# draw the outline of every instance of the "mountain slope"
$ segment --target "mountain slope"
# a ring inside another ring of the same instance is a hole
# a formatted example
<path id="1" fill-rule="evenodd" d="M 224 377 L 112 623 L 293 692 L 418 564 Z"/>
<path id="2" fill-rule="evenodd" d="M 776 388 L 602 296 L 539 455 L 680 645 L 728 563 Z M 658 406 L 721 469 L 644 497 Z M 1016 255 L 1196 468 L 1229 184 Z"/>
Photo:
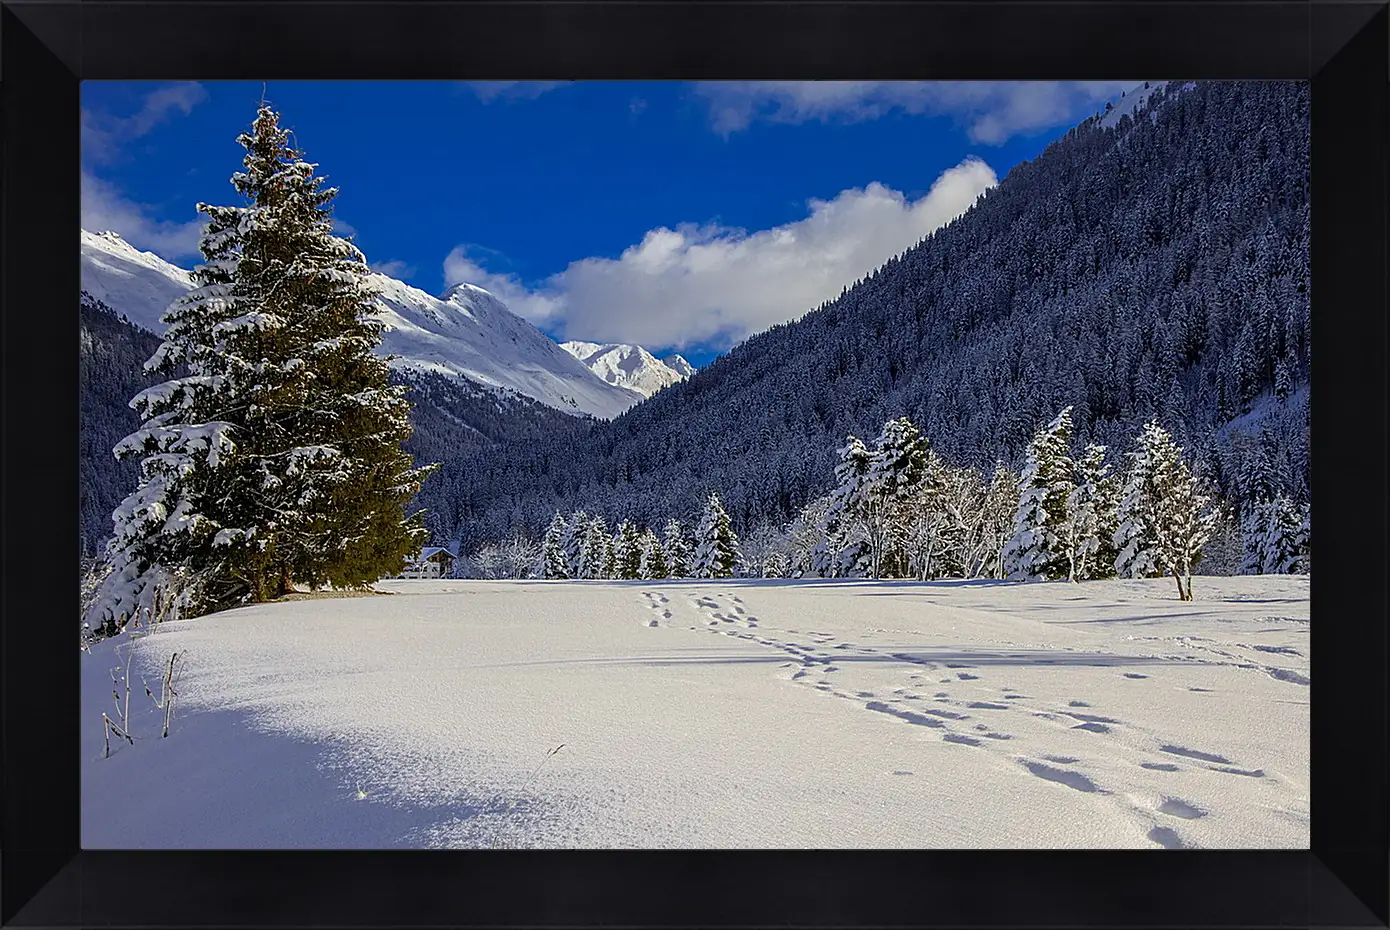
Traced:
<path id="1" fill-rule="evenodd" d="M 689 376 L 695 370 L 681 355 L 672 355 L 660 360 L 640 346 L 620 344 L 601 344 L 579 341 L 562 342 L 560 347 L 571 354 L 607 383 L 640 393 L 645 398 L 650 397 L 658 391 Z"/>
<path id="2" fill-rule="evenodd" d="M 117 460 L 112 451 L 115 445 L 139 426 L 139 416 L 127 405 L 132 396 L 154 383 L 143 371 L 143 364 L 157 350 L 160 340 L 150 332 L 120 319 L 113 309 L 88 293 L 83 293 L 79 309 L 79 529 L 82 555 L 98 555 L 102 541 L 112 534 L 112 511 L 137 485 L 139 466 L 133 459 Z"/>
<path id="3" fill-rule="evenodd" d="M 392 362 L 395 368 L 463 376 L 482 385 L 509 390 L 568 413 L 611 418 L 642 400 L 643 394 L 605 381 L 488 292 L 470 285 L 456 285 L 439 298 L 389 277 L 373 273 L 370 281 L 381 290 L 376 306 L 386 327 L 379 352 L 401 356 Z M 81 233 L 82 289 L 136 325 L 157 334 L 165 329 L 159 320 L 171 302 L 192 287 L 190 273 L 152 254 L 135 249 L 115 233 Z"/>
<path id="4" fill-rule="evenodd" d="M 472 452 L 532 447 L 554 436 L 584 431 L 592 421 L 576 417 L 519 394 L 487 388 L 466 378 L 398 367 L 391 372 L 391 382 L 410 387 L 412 436 L 402 445 L 417 463 L 441 462 L 444 466 L 425 482 L 413 505 L 426 509 L 425 524 L 438 539 L 445 540 L 454 523 L 453 508 L 468 477 L 458 469 Z M 83 555 L 97 555 L 112 530 L 111 512 L 136 486 L 140 472 L 135 459 L 117 460 L 111 450 L 139 426 L 139 417 L 128 405 L 129 398 L 159 380 L 143 373 L 143 364 L 159 346 L 160 337 L 123 319 L 104 302 L 84 292 L 79 306 L 79 531 Z"/>
<path id="5" fill-rule="evenodd" d="M 468 284 L 455 285 L 438 298 L 384 275 L 374 274 L 370 280 L 382 290 L 378 301 L 385 326 L 381 351 L 399 355 L 396 367 L 428 372 L 460 375 L 489 386 L 505 388 L 567 412 L 612 418 L 644 398 L 641 394 L 603 381 L 567 352 L 485 290 Z"/>
<path id="6" fill-rule="evenodd" d="M 159 321 L 171 302 L 193 287 L 189 272 L 166 261 L 153 253 L 140 251 L 113 232 L 93 233 L 81 230 L 81 287 L 94 298 L 138 326 L 153 333 L 162 333 L 165 326 Z"/>
<path id="7" fill-rule="evenodd" d="M 699 372 L 564 448 L 542 447 L 504 461 L 482 454 L 466 465 L 472 481 L 457 510 L 464 538 L 499 538 L 521 529 L 538 534 L 554 510 L 579 508 L 659 526 L 668 515 L 689 515 L 707 491 L 718 489 L 739 530 L 785 520 L 831 485 L 836 451 L 849 432 L 871 440 L 887 418 L 910 415 L 947 461 L 984 468 L 1016 461 L 1033 431 L 1071 403 L 1079 442 L 1106 443 L 1116 466 L 1141 423 L 1158 416 L 1226 496 L 1239 501 L 1249 493 L 1244 475 L 1253 447 L 1239 432 L 1220 429 L 1263 396 L 1275 396 L 1262 449 L 1287 492 L 1302 497 L 1308 489 L 1307 383 L 1309 359 L 1308 239 L 1308 86 L 1296 83 L 1203 82 L 1189 88 L 1171 83 L 1107 126 L 1096 116 L 1065 134 L 1034 160 L 1017 166 L 964 215 L 803 318 L 756 335 Z"/>

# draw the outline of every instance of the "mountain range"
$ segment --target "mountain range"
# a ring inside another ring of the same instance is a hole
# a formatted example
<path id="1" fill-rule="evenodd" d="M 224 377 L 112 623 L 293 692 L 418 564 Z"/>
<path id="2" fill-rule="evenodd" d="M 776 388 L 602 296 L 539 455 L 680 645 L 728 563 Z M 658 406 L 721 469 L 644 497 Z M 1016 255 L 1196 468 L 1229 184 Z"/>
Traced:
<path id="1" fill-rule="evenodd" d="M 692 368 L 679 356 L 669 357 L 676 370 L 638 346 L 618 345 L 597 346 L 582 359 L 572 347 L 592 344 L 571 342 L 562 347 L 485 290 L 470 284 L 456 284 L 437 297 L 387 275 L 372 273 L 368 280 L 380 292 L 375 305 L 385 326 L 380 351 L 398 356 L 392 363 L 398 369 L 461 376 L 483 387 L 513 392 L 564 412 L 609 420 L 656 391 L 690 374 Z M 115 233 L 81 231 L 82 289 L 141 328 L 157 334 L 164 331 L 160 318 L 172 301 L 194 286 L 189 272 L 150 252 L 139 250 Z"/>
<path id="2" fill-rule="evenodd" d="M 663 388 L 679 382 L 693 374 L 694 368 L 678 353 L 659 359 L 640 346 L 621 344 L 601 344 L 578 341 L 561 342 L 561 347 L 574 356 L 607 383 L 635 391 L 648 398 Z"/>

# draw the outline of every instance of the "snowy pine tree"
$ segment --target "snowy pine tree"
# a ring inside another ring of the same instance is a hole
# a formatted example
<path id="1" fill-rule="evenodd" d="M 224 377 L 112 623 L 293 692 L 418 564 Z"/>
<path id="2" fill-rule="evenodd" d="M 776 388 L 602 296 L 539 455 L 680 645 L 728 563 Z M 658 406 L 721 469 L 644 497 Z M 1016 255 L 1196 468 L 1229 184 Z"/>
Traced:
<path id="1" fill-rule="evenodd" d="M 573 578 L 585 578 L 584 572 L 583 549 L 592 519 L 590 515 L 584 511 L 576 511 L 571 514 L 561 538 L 561 545 L 566 573 L 564 577 Z"/>
<path id="2" fill-rule="evenodd" d="M 821 541 L 812 552 L 812 571 L 822 577 L 844 577 L 857 573 L 868 561 L 868 541 L 864 526 L 857 516 L 870 470 L 871 452 L 858 437 L 848 434 L 846 444 L 838 450 L 840 459 L 835 468 L 836 487 L 831 493 L 828 507 L 822 517 Z"/>
<path id="3" fill-rule="evenodd" d="M 1070 406 L 1063 409 L 1051 423 L 1036 433 L 1028 449 L 1025 467 L 1020 478 L 1020 495 L 1014 521 L 1014 532 L 1003 552 L 1003 569 L 1011 580 L 1040 580 L 1066 578 L 1069 570 L 1067 555 L 1061 536 L 1067 517 L 1067 501 L 1073 485 L 1073 465 L 1069 452 L 1072 429 Z"/>
<path id="4" fill-rule="evenodd" d="M 1113 573 L 1115 556 L 1113 539 L 1117 526 L 1117 502 L 1112 478 L 1105 460 L 1106 447 L 1089 443 L 1082 457 L 1075 464 L 1077 483 L 1069 493 L 1067 501 L 1067 517 L 1060 534 L 1069 564 L 1068 580 L 1079 581 L 1108 576 Z"/>
<path id="5" fill-rule="evenodd" d="M 641 537 L 632 521 L 624 520 L 620 524 L 613 539 L 612 554 L 613 563 L 611 577 L 624 580 L 636 579 L 640 577 L 640 567 L 642 558 Z"/>
<path id="6" fill-rule="evenodd" d="M 902 555 L 902 548 L 908 532 L 910 500 L 918 490 L 926 472 L 927 444 L 911 421 L 905 416 L 885 423 L 869 460 L 863 484 L 849 506 L 849 512 L 863 522 L 868 542 L 870 576 L 880 578 Z"/>
<path id="7" fill-rule="evenodd" d="M 651 530 L 647 529 L 643 533 L 640 540 L 640 547 L 641 555 L 638 576 L 644 579 L 662 579 L 668 577 L 668 568 L 665 554 L 661 542 Z"/>
<path id="8" fill-rule="evenodd" d="M 590 579 L 600 579 L 609 577 L 612 569 L 612 543 L 603 517 L 594 516 L 589 522 L 584 533 L 579 563 L 579 572 L 575 577 Z"/>
<path id="9" fill-rule="evenodd" d="M 1240 569 L 1240 574 L 1260 574 L 1265 572 L 1265 567 L 1270 560 L 1268 556 L 1267 544 L 1273 508 L 1273 501 L 1266 499 L 1248 501 L 1242 506 L 1241 531 L 1243 547 L 1243 557 Z"/>
<path id="10" fill-rule="evenodd" d="M 731 578 L 740 559 L 738 542 L 729 517 L 716 494 L 712 492 L 707 500 L 696 535 L 697 545 L 693 560 L 693 575 L 698 578 Z"/>
<path id="11" fill-rule="evenodd" d="M 1266 574 L 1285 574 L 1308 573 L 1309 549 L 1309 509 L 1307 505 L 1298 504 L 1281 495 L 1266 507 L 1266 532 L 1262 547 L 1264 558 L 1261 571 Z"/>
<path id="12" fill-rule="evenodd" d="M 237 137 L 247 154 L 232 183 L 248 202 L 240 207 L 197 206 L 209 218 L 199 246 L 205 261 L 193 270 L 194 289 L 170 306 L 164 340 L 145 368 L 173 378 L 142 392 L 131 401 L 144 423 L 115 449 L 118 456 L 142 456 L 140 484 L 114 513 L 115 535 L 107 554 L 113 570 L 90 615 L 99 626 L 119 625 L 135 606 L 150 606 L 177 578 L 186 611 L 204 612 L 286 593 L 294 583 L 360 585 L 398 571 L 425 535 L 417 519 L 406 519 L 404 509 L 434 466 L 415 470 L 400 444 L 411 434 L 404 388 L 389 385 L 387 364 L 371 353 L 381 340 L 363 253 L 331 232 L 333 188 L 328 188 L 293 147 L 274 110 L 262 105 L 250 132 Z"/>
<path id="13" fill-rule="evenodd" d="M 565 548 L 566 538 L 569 528 L 563 516 L 557 510 L 543 540 L 542 577 L 550 579 L 562 579 L 570 577 Z"/>
<path id="14" fill-rule="evenodd" d="M 684 529 L 679 520 L 672 518 L 665 525 L 662 546 L 669 576 L 675 578 L 690 577 L 692 573 L 692 548 L 686 537 Z"/>
<path id="15" fill-rule="evenodd" d="M 1122 578 L 1169 576 L 1174 576 L 1181 600 L 1192 600 L 1191 573 L 1215 527 L 1218 512 L 1209 508 L 1210 498 L 1202 492 L 1178 446 L 1156 421 L 1151 421 L 1143 429 L 1135 450 L 1127 454 L 1131 461 L 1118 515 L 1119 526 L 1114 538 L 1118 551 L 1116 570 Z"/>

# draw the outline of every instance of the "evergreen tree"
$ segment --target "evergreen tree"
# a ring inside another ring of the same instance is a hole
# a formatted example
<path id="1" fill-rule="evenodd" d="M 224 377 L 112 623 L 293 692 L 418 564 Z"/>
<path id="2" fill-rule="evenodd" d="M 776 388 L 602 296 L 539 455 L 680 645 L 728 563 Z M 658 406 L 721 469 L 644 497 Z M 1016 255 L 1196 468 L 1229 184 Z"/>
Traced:
<path id="1" fill-rule="evenodd" d="M 1071 406 L 1063 409 L 1052 422 L 1036 433 L 1028 449 L 1025 467 L 1020 478 L 1020 496 L 1014 519 L 1014 532 L 1003 552 L 1004 569 L 1011 580 L 1040 580 L 1066 578 L 1069 573 L 1068 557 L 1062 535 L 1067 519 L 1067 501 L 1073 485 L 1073 464 L 1069 452 L 1072 431 Z"/>
<path id="2" fill-rule="evenodd" d="M 1266 531 L 1263 548 L 1264 561 L 1261 570 L 1266 574 L 1281 574 L 1308 573 L 1309 549 L 1308 535 L 1309 525 L 1309 509 L 1307 505 L 1298 504 L 1281 495 L 1267 507 Z"/>
<path id="3" fill-rule="evenodd" d="M 644 579 L 662 579 L 668 577 L 668 566 L 661 542 L 649 528 L 644 531 L 641 537 L 641 557 L 638 575 Z"/>
<path id="4" fill-rule="evenodd" d="M 1281 401 L 1288 399 L 1293 389 L 1293 380 L 1288 362 L 1284 359 L 1280 359 L 1276 366 L 1275 372 L 1274 390 L 1276 398 Z"/>
<path id="5" fill-rule="evenodd" d="M 693 561 L 694 576 L 698 578 L 722 578 L 731 577 L 740 558 L 737 538 L 733 530 L 731 520 L 722 505 L 717 494 L 712 492 L 707 500 L 697 532 L 697 547 Z"/>
<path id="6" fill-rule="evenodd" d="M 1105 460 L 1106 447 L 1089 443 L 1082 457 L 1076 463 L 1077 485 L 1069 492 L 1066 519 L 1062 534 L 1063 544 L 1069 560 L 1069 580 L 1076 581 L 1105 577 L 1113 573 L 1115 556 L 1113 539 L 1117 526 L 1117 501 L 1113 479 Z"/>
<path id="7" fill-rule="evenodd" d="M 588 579 L 601 579 L 610 577 L 612 569 L 612 543 L 603 517 L 595 516 L 589 521 L 584 534 L 580 558 L 580 570 L 577 577 Z"/>
<path id="8" fill-rule="evenodd" d="M 1216 525 L 1217 512 L 1209 508 L 1210 498 L 1200 491 L 1199 483 L 1182 457 L 1182 451 L 1155 420 L 1144 426 L 1135 450 L 1128 454 L 1131 462 L 1119 513 L 1119 527 L 1114 539 L 1119 552 L 1115 566 L 1120 577 L 1155 577 L 1167 574 L 1175 578 L 1181 600 L 1192 600 L 1191 573 Z"/>
<path id="9" fill-rule="evenodd" d="M 837 485 L 830 495 L 829 505 L 822 519 L 821 541 L 812 553 L 813 572 L 823 577 L 843 577 L 853 574 L 868 562 L 868 541 L 864 526 L 857 516 L 868 479 L 872 455 L 864 443 L 852 434 L 847 436 L 846 444 L 838 450 L 840 459 L 834 470 Z"/>
<path id="10" fill-rule="evenodd" d="M 577 510 L 571 514 L 561 538 L 561 548 L 564 556 L 565 578 L 580 578 L 587 577 L 584 573 L 583 549 L 592 520 L 591 516 L 583 510 Z"/>
<path id="11" fill-rule="evenodd" d="M 639 578 L 642 558 L 641 537 L 632 521 L 624 520 L 620 524 L 613 540 L 612 553 L 613 561 L 612 578 L 629 580 Z"/>
<path id="12" fill-rule="evenodd" d="M 565 548 L 565 542 L 569 527 L 563 516 L 557 510 L 543 539 L 542 577 L 550 579 L 562 579 L 570 577 Z"/>
<path id="13" fill-rule="evenodd" d="M 1267 499 L 1247 501 L 1242 507 L 1241 532 L 1243 547 L 1243 557 L 1240 569 L 1240 574 L 1263 574 L 1269 561 L 1267 545 L 1274 501 Z"/>
<path id="14" fill-rule="evenodd" d="M 906 416 L 885 423 L 868 463 L 868 469 L 863 482 L 849 509 L 865 526 L 869 547 L 869 564 L 871 576 L 878 579 L 901 558 L 910 518 L 908 503 L 919 491 L 926 472 L 927 442 Z"/>
<path id="15" fill-rule="evenodd" d="M 360 585 L 399 571 L 426 535 L 418 518 L 406 518 L 404 509 L 434 466 L 414 470 L 400 443 L 411 435 L 405 389 L 389 384 L 387 363 L 373 355 L 383 326 L 373 313 L 366 260 L 356 247 L 331 233 L 333 190 L 290 144 L 276 112 L 263 104 L 250 131 L 237 137 L 247 154 L 231 182 L 248 203 L 242 207 L 197 206 L 209 218 L 199 245 L 205 262 L 193 270 L 194 289 L 170 306 L 165 337 L 146 370 L 172 377 L 132 399 L 143 426 L 116 446 L 118 457 L 142 456 L 140 484 L 114 513 L 115 535 L 107 554 L 114 571 L 92 610 L 99 625 L 111 627 L 138 605 L 150 606 L 177 578 L 184 609 L 195 614 L 288 593 L 296 580 L 311 584 Z"/>
<path id="16" fill-rule="evenodd" d="M 669 576 L 675 578 L 690 577 L 692 573 L 692 548 L 685 535 L 684 529 L 679 520 L 672 517 L 665 526 L 662 546 Z"/>

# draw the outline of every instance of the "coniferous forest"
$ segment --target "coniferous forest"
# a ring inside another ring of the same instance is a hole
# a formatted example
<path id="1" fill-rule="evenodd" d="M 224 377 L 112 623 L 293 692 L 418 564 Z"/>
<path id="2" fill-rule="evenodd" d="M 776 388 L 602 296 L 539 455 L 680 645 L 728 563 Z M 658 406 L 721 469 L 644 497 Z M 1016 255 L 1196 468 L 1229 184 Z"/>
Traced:
<path id="1" fill-rule="evenodd" d="M 669 387 L 621 416 L 520 446 L 496 445 L 442 460 L 458 496 L 431 515 L 437 541 L 459 540 L 465 550 L 520 535 L 539 539 L 555 512 L 583 510 L 654 527 L 671 515 L 694 521 L 707 494 L 718 491 L 738 533 L 782 527 L 836 485 L 837 452 L 847 435 L 874 436 L 884 422 L 906 415 L 946 463 L 991 475 L 998 465 L 1019 473 L 1033 433 L 1069 406 L 1073 446 L 1104 445 L 1115 470 L 1144 424 L 1154 420 L 1170 434 L 1216 497 L 1230 506 L 1227 524 L 1265 518 L 1256 510 L 1277 497 L 1307 504 L 1309 327 L 1308 87 L 1300 82 L 1172 84 L 1111 126 L 1091 118 L 1015 169 L 968 212 L 804 317 L 753 336 L 684 382 Z M 1226 553 L 1207 567 L 1235 570 L 1239 556 Z"/>

